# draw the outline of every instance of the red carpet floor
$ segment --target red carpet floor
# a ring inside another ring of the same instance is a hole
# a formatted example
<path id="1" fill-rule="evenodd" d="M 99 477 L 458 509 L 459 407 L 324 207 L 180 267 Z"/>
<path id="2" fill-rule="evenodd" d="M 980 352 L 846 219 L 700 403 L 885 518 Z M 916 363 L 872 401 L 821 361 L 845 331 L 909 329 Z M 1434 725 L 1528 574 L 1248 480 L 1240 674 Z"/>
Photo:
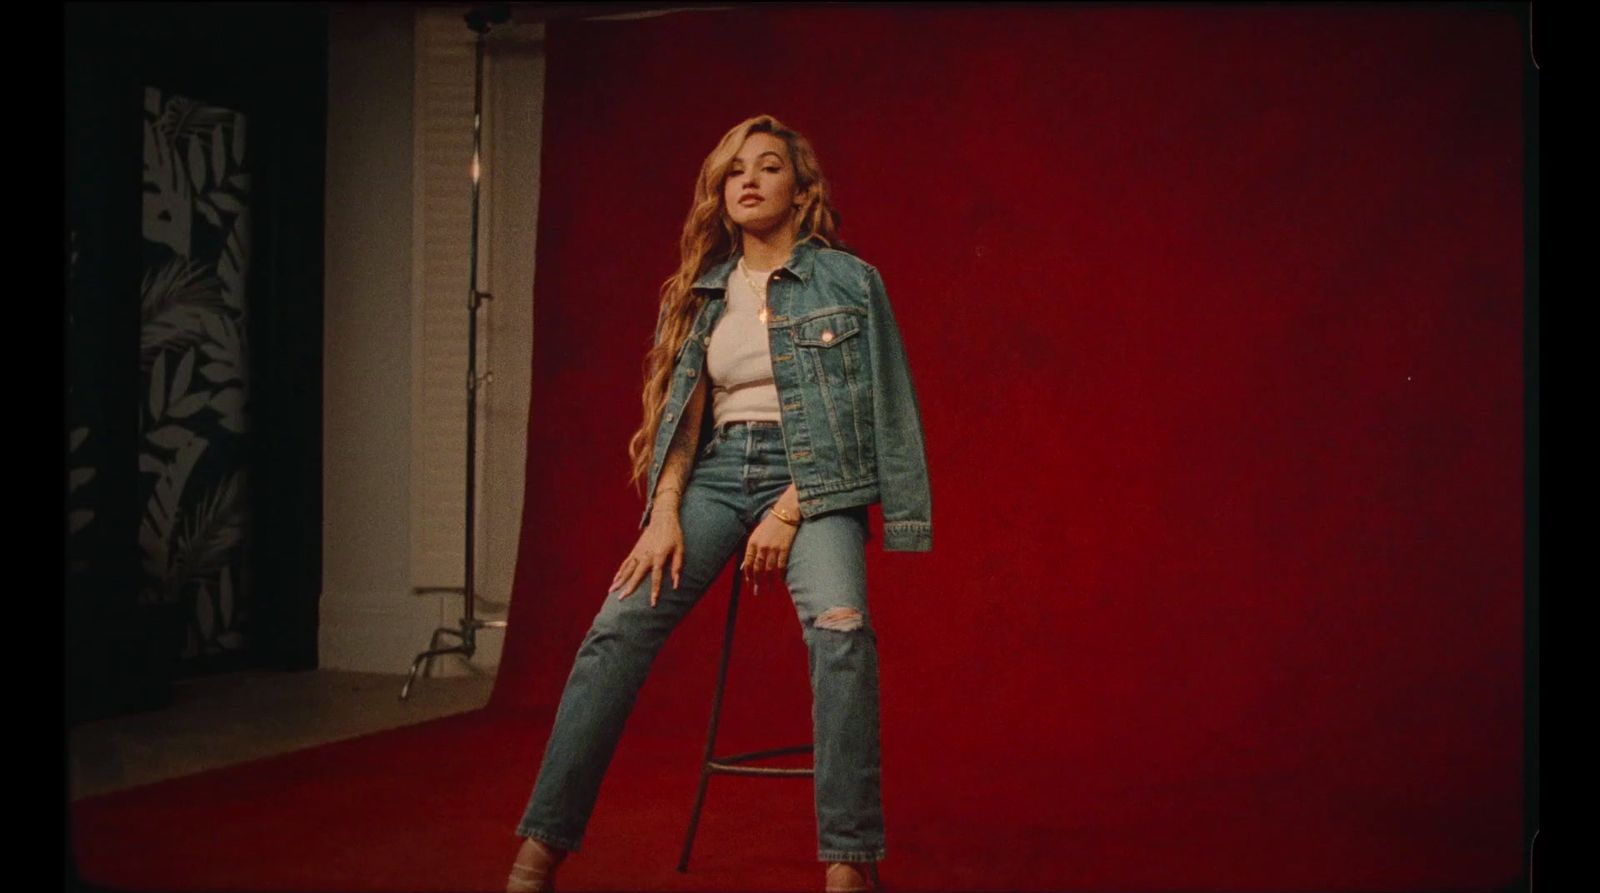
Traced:
<path id="1" fill-rule="evenodd" d="M 1029 764 L 946 763 L 891 737 L 886 742 L 885 800 L 890 832 L 884 884 L 900 890 L 1383 890 L 1496 889 L 1519 829 L 1483 820 L 1481 802 L 1448 804 L 1423 795 L 1435 779 L 1424 773 L 1403 780 L 1375 765 L 1364 785 L 1312 763 L 1263 772 L 1252 749 L 1241 746 L 1182 779 L 1138 780 L 1148 754 L 1126 751 L 1120 764 L 1093 765 L 1040 753 Z M 116 889 L 168 891 L 499 891 L 517 842 L 511 832 L 528 794 L 548 717 L 500 715 L 480 711 L 80 802 L 73 812 L 74 839 L 85 879 Z M 808 779 L 713 778 L 689 874 L 675 871 L 696 783 L 703 731 L 697 721 L 680 736 L 648 739 L 629 733 L 608 778 L 584 848 L 562 870 L 563 887 L 572 890 L 819 890 Z M 1018 814 L 1039 789 L 1049 789 L 1048 809 Z M 1490 809 L 1514 822 L 1520 805 L 1514 798 Z"/>

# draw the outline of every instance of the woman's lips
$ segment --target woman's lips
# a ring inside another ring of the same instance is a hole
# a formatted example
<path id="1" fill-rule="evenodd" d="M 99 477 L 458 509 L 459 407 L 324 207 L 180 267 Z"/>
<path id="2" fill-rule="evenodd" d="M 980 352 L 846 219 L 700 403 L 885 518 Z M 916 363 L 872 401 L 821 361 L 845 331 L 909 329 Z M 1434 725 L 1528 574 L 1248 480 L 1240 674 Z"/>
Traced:
<path id="1" fill-rule="evenodd" d="M 742 205 L 750 205 L 761 202 L 762 198 L 759 196 L 747 196 L 740 199 L 739 202 Z"/>

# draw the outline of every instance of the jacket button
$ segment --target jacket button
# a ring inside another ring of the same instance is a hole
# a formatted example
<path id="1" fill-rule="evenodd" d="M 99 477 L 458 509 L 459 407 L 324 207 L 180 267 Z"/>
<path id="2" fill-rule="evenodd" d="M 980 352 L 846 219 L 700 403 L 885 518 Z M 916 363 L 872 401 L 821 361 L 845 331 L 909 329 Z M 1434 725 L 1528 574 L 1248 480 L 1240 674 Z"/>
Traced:
<path id="1" fill-rule="evenodd" d="M 673 412 L 668 412 L 664 414 L 664 419 L 668 421 L 672 420 L 673 416 Z"/>
<path id="2" fill-rule="evenodd" d="M 688 372 L 688 377 L 693 378 L 697 376 L 698 370 L 694 369 L 690 369 Z"/>
<path id="3" fill-rule="evenodd" d="M 833 332 L 829 331 L 824 331 L 821 335 L 821 340 L 825 342 L 830 342 L 833 340 L 834 336 Z"/>

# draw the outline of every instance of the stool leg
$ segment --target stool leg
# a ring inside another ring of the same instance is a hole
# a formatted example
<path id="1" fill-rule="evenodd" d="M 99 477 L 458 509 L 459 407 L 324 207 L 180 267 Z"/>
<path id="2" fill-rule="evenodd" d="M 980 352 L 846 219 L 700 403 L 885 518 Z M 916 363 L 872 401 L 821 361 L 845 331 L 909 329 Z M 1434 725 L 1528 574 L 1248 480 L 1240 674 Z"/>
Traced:
<path id="1" fill-rule="evenodd" d="M 736 569 L 732 576 L 731 592 L 720 663 L 710 719 L 699 784 L 677 870 L 686 874 L 694 839 L 712 770 L 710 765 L 714 755 L 715 739 L 731 656 L 731 652 L 740 590 L 741 576 Z M 736 554 L 744 554 L 742 546 Z"/>

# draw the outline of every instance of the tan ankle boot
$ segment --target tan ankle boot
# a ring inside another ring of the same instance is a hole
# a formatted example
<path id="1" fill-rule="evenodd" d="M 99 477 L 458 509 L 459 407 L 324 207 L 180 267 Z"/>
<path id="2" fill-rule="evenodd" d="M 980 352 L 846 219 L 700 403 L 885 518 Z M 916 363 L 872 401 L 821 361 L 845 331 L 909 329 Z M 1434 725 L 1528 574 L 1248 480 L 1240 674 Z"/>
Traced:
<path id="1" fill-rule="evenodd" d="M 865 893 L 879 888 L 876 863 L 849 863 L 835 862 L 828 865 L 825 880 L 825 893 Z M 873 879 L 871 885 L 866 881 L 869 876 Z"/>
<path id="2" fill-rule="evenodd" d="M 519 852 L 508 879 L 507 893 L 551 893 L 554 889 L 554 878 L 556 869 L 565 856 L 565 852 L 550 846 L 534 838 L 528 838 Z"/>

